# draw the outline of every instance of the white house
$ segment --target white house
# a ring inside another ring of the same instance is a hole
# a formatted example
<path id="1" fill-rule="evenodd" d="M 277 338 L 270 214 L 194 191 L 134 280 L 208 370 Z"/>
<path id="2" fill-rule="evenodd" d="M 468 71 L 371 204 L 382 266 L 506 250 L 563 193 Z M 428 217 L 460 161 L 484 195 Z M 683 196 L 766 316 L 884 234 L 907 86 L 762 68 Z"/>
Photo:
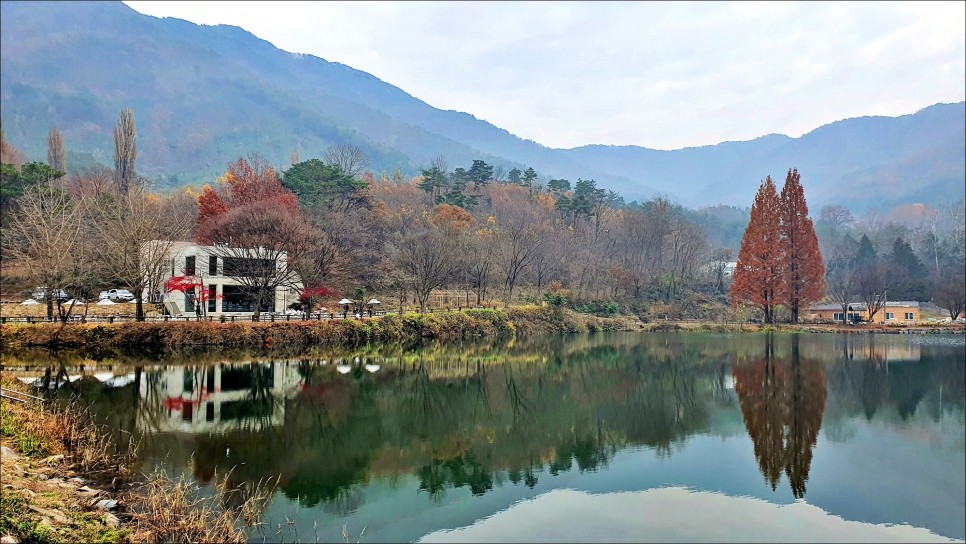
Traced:
<path id="1" fill-rule="evenodd" d="M 292 303 L 297 301 L 302 285 L 300 278 L 289 268 L 286 253 L 259 248 L 245 249 L 225 245 L 205 246 L 191 242 L 158 240 L 146 242 L 142 247 L 142 261 L 149 277 L 148 286 L 143 294 L 145 300 L 162 303 L 171 315 L 189 314 L 212 316 L 249 315 L 255 311 L 255 277 L 267 278 L 269 284 L 274 285 L 274 295 L 262 301 L 261 312 L 282 312 Z"/>

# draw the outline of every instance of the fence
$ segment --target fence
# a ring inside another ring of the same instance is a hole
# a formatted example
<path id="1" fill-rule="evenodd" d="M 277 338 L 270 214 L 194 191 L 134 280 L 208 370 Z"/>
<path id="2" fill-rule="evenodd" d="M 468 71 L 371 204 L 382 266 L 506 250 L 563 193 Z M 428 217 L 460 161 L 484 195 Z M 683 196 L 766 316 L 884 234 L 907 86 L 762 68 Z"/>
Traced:
<path id="1" fill-rule="evenodd" d="M 223 323 L 246 322 L 318 321 L 336 319 L 361 319 L 399 313 L 394 311 L 380 311 L 365 312 L 356 317 L 355 312 L 344 313 L 317 312 L 310 314 L 300 314 L 262 313 L 257 321 L 254 315 L 223 315 L 213 316 L 182 314 L 184 315 L 159 315 L 145 316 L 143 322 L 216 322 Z M 132 314 L 104 315 L 70 315 L 67 323 L 110 323 L 137 322 L 137 317 Z M 60 319 L 56 317 L 52 318 L 28 316 L 0 316 L 0 324 L 24 323 L 28 324 L 61 323 Z M 428 309 L 426 313 L 457 311 L 464 309 L 438 308 Z M 467 309 L 482 309 L 486 307 L 481 306 Z"/>

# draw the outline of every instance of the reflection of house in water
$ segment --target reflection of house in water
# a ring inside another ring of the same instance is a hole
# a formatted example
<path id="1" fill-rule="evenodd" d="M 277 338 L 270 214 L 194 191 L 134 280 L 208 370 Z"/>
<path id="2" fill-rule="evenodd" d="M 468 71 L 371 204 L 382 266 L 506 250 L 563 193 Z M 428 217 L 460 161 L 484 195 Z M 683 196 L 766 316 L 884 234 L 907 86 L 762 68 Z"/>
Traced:
<path id="1" fill-rule="evenodd" d="M 284 399 L 297 395 L 301 378 L 296 365 L 269 363 L 229 364 L 202 367 L 169 367 L 151 371 L 141 384 L 140 393 L 144 405 L 138 416 L 138 429 L 159 432 L 174 432 L 197 433 L 224 431 L 243 426 L 247 428 L 282 425 L 284 417 Z"/>
<path id="2" fill-rule="evenodd" d="M 907 361 L 919 362 L 921 358 L 921 343 L 914 341 L 902 342 L 891 339 L 876 341 L 876 337 L 869 335 L 845 335 L 835 340 L 836 346 L 835 352 L 846 360 L 865 361 L 880 363 Z"/>

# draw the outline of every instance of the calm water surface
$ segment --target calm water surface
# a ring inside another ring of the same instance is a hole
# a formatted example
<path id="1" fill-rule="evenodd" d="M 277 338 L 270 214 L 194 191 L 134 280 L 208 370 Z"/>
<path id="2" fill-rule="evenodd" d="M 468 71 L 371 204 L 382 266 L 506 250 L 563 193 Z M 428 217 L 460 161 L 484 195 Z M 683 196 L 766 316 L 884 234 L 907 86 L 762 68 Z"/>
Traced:
<path id="1" fill-rule="evenodd" d="M 432 346 L 411 350 L 370 348 L 354 353 L 316 353 L 296 357 L 244 354 L 204 354 L 140 360 L 121 358 L 79 368 L 77 359 L 6 354 L 5 365 L 50 364 L 50 377 L 86 376 L 61 388 L 60 395 L 80 395 L 112 427 L 144 435 L 144 463 L 187 475 L 208 487 L 220 473 L 251 491 L 278 485 L 266 508 L 265 526 L 250 531 L 252 541 L 343 541 L 343 527 L 352 542 L 447 541 L 962 541 L 966 535 L 966 464 L 964 336 L 627 333 L 545 338 L 494 345 Z"/>

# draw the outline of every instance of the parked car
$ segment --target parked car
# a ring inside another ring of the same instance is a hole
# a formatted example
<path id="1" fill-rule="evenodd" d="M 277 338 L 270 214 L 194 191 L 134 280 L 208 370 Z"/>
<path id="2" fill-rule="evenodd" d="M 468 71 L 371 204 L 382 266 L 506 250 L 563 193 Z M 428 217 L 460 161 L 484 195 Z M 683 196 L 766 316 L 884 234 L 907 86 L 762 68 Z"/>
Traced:
<path id="1" fill-rule="evenodd" d="M 109 290 L 101 291 L 98 298 L 101 300 L 108 299 L 115 302 L 120 301 L 133 301 L 135 297 L 128 289 L 111 289 Z"/>
<path id="2" fill-rule="evenodd" d="M 46 287 L 37 287 L 32 294 L 32 298 L 39 300 L 45 300 L 49 290 L 52 300 L 67 300 L 70 298 L 64 290 L 60 289 L 56 289 L 50 290 Z"/>

